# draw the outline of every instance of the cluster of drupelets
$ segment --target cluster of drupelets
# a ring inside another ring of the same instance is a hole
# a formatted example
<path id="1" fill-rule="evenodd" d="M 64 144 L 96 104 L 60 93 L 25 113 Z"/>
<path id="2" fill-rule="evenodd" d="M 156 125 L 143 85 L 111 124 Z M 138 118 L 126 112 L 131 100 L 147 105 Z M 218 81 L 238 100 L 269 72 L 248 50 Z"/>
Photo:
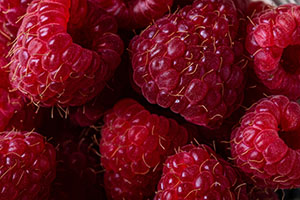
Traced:
<path id="1" fill-rule="evenodd" d="M 163 200 L 277 200 L 280 193 L 285 198 L 284 190 L 300 188 L 300 4 L 270 5 L 264 2 L 235 0 L 54 0 L 0 0 L 0 194 L 0 200 L 94 200 L 99 199 L 132 200 L 146 199 Z"/>

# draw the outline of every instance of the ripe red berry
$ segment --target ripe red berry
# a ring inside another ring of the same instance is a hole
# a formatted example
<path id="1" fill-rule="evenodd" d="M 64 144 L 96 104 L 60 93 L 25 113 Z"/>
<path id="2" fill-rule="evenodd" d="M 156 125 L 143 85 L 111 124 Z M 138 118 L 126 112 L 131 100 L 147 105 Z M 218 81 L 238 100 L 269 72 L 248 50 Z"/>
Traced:
<path id="1" fill-rule="evenodd" d="M 248 52 L 250 53 L 254 60 L 254 69 L 258 78 L 266 86 L 275 94 L 280 94 L 285 95 L 294 100 L 300 98 L 300 69 L 299 65 L 300 45 L 299 47 L 300 37 L 299 25 L 300 19 L 300 5 L 287 4 L 286 5 L 282 5 L 275 8 L 269 8 L 255 14 L 254 15 L 248 24 L 246 41 L 245 45 Z"/>
<path id="2" fill-rule="evenodd" d="M 300 105 L 295 102 L 289 100 L 287 97 L 278 95 L 263 99 L 258 102 L 241 118 L 240 126 L 233 130 L 231 137 L 231 153 L 236 165 L 250 178 L 259 186 L 272 188 L 276 189 L 281 188 L 296 188 L 300 186 L 300 145 L 299 141 L 300 137 Z"/>
<path id="3" fill-rule="evenodd" d="M 121 28 L 128 29 L 142 28 L 148 26 L 152 21 L 161 17 L 169 10 L 173 3 L 173 0 L 88 0 L 94 3 L 98 6 L 106 11 L 116 17 L 118 24 Z"/>
<path id="4" fill-rule="evenodd" d="M 55 1 L 45 0 L 35 0 L 29 5 L 21 26 L 19 30 L 17 40 L 12 50 L 13 55 L 12 60 L 10 78 L 13 87 L 17 89 L 30 99 L 39 104 L 45 106 L 51 106 L 56 105 L 64 107 L 70 106 L 81 105 L 96 96 L 104 87 L 106 82 L 112 75 L 120 61 L 120 56 L 123 50 L 123 44 L 120 38 L 115 34 L 117 27 L 115 20 L 104 11 L 88 3 L 86 12 L 82 11 L 80 5 L 85 1 L 81 1 L 59 0 Z M 80 17 L 80 24 L 78 17 L 74 17 L 79 13 Z"/>
<path id="5" fill-rule="evenodd" d="M 173 112 L 181 114 L 186 120 L 196 124 L 213 128 L 220 126 L 224 118 L 226 118 L 238 107 L 243 97 L 244 77 L 243 71 L 241 66 L 234 64 L 239 62 L 233 47 L 239 42 L 235 40 L 238 27 L 237 14 L 234 4 L 231 0 L 211 1 L 197 0 L 190 6 L 183 7 L 178 13 L 171 14 L 158 20 L 139 35 L 133 38 L 130 46 L 132 53 L 133 78 L 135 82 L 141 89 L 144 96 L 150 103 L 157 104 L 165 108 L 170 108 Z"/>
<path id="6" fill-rule="evenodd" d="M 131 99 L 124 99 L 117 103 L 111 111 L 105 115 L 104 121 L 104 125 L 101 132 L 102 136 L 100 143 L 101 162 L 105 169 L 105 186 L 107 194 L 110 199 L 143 199 L 152 197 L 154 193 L 156 185 L 160 177 L 163 162 L 167 156 L 173 153 L 175 148 L 184 145 L 187 141 L 187 131 L 174 120 L 153 114 L 151 114 L 135 101 Z"/>
<path id="7" fill-rule="evenodd" d="M 240 200 L 248 200 L 245 184 L 240 184 L 239 176 L 229 164 L 221 158 L 209 147 L 205 145 L 200 145 L 199 147 L 192 145 L 188 145 L 183 147 L 182 147 L 178 153 L 169 157 L 164 163 L 163 174 L 158 185 L 157 192 L 154 200 L 173 200 L 178 199 L 193 200 L 197 199 L 218 200 L 224 199 L 225 200 L 235 199 Z"/>
<path id="8" fill-rule="evenodd" d="M 11 131 L 9 132 L 1 132 L 0 135 L 0 200 L 14 200 L 25 199 L 36 200 L 47 199 L 49 195 L 51 182 L 55 179 L 55 150 L 53 146 L 45 141 L 44 137 L 34 132 L 17 132 Z"/>

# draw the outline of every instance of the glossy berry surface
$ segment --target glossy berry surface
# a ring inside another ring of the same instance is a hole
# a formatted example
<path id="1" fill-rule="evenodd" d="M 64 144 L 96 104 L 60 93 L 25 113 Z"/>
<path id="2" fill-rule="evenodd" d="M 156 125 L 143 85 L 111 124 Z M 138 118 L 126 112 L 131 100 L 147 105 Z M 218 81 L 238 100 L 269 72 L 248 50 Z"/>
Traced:
<path id="1" fill-rule="evenodd" d="M 178 199 L 193 200 L 197 199 L 218 200 L 229 200 L 233 199 L 248 200 L 245 185 L 239 185 L 238 175 L 232 167 L 215 153 L 211 148 L 205 145 L 196 146 L 192 145 L 188 145 L 181 148 L 179 152 L 169 157 L 164 163 L 163 174 L 158 185 L 155 200 L 169 200 Z"/>
<path id="2" fill-rule="evenodd" d="M 29 199 L 34 200 L 47 199 L 49 195 L 51 182 L 54 180 L 56 171 L 55 164 L 55 150 L 53 146 L 45 141 L 44 137 L 37 133 L 33 132 L 17 132 L 12 131 L 8 132 L 1 132 L 0 135 L 0 200 L 9 200 Z"/>
<path id="3" fill-rule="evenodd" d="M 105 10 L 112 15 L 116 17 L 117 20 L 120 27 L 126 29 L 130 29 L 147 27 L 152 21 L 161 17 L 169 10 L 173 3 L 173 0 L 88 0 L 95 3 L 96 5 Z"/>
<path id="4" fill-rule="evenodd" d="M 163 162 L 166 157 L 174 152 L 174 149 L 187 143 L 187 131 L 174 120 L 153 114 L 146 110 L 139 104 L 135 101 L 131 99 L 123 99 L 117 103 L 111 111 L 107 113 L 104 119 L 104 126 L 101 131 L 102 137 L 100 141 L 100 146 L 101 160 L 102 164 L 105 169 L 105 185 L 108 197 L 112 199 L 144 199 L 153 196 L 157 182 L 160 177 Z"/>
<path id="5" fill-rule="evenodd" d="M 133 38 L 130 45 L 132 56 L 133 78 L 136 84 L 141 88 L 143 95 L 150 103 L 158 105 L 165 108 L 170 108 L 173 112 L 181 114 L 188 121 L 200 125 L 212 128 L 215 128 L 221 125 L 224 118 L 226 118 L 237 108 L 243 97 L 244 76 L 243 71 L 243 67 L 235 55 L 241 53 L 240 49 L 236 53 L 233 47 L 240 43 L 234 40 L 237 34 L 238 25 L 236 9 L 232 0 L 211 1 L 197 0 L 191 5 L 185 7 L 175 13 L 169 15 L 158 20 L 151 26 L 146 29 L 139 35 Z"/>
<path id="6" fill-rule="evenodd" d="M 56 1 L 44 0 L 39 1 L 35 0 L 29 5 L 21 26 L 18 33 L 18 38 L 11 51 L 13 55 L 10 67 L 10 80 L 13 87 L 17 89 L 37 104 L 44 106 L 49 106 L 58 105 L 62 107 L 81 105 L 95 96 L 104 88 L 105 83 L 112 75 L 120 61 L 120 55 L 123 50 L 123 44 L 120 38 L 115 33 L 117 30 L 117 25 L 114 19 L 102 10 L 97 8 L 89 3 L 85 5 L 83 1 L 66 1 L 60 0 Z M 89 12 L 81 9 L 82 4 L 89 10 Z"/>
<path id="7" fill-rule="evenodd" d="M 300 133 L 300 106 L 298 103 L 291 101 L 285 96 L 278 95 L 262 99 L 251 107 L 251 108 L 242 118 L 240 122 L 240 126 L 233 130 L 231 137 L 231 153 L 236 165 L 250 178 L 254 181 L 255 184 L 261 187 L 267 187 L 275 189 L 280 188 L 296 188 L 300 186 L 300 147 L 299 143 Z"/>
<path id="8" fill-rule="evenodd" d="M 300 49 L 300 6 L 293 4 L 287 4 L 272 8 L 268 8 L 254 14 L 248 23 L 245 47 L 254 60 L 254 69 L 258 78 L 267 87 L 275 94 L 280 94 L 285 95 L 291 99 L 295 100 L 300 97 L 300 69 L 299 65 L 300 61 L 299 59 Z"/>

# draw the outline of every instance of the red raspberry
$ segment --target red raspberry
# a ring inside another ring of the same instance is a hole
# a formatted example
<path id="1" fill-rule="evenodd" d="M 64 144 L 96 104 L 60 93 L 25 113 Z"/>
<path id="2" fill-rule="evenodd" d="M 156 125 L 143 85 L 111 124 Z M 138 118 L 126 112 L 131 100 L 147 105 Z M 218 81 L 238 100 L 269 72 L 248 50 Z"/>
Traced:
<path id="1" fill-rule="evenodd" d="M 273 190 L 266 188 L 259 188 L 255 186 L 247 184 L 247 191 L 249 195 L 249 199 L 252 200 L 279 200 L 278 196 Z"/>
<path id="2" fill-rule="evenodd" d="M 93 135 L 96 132 L 87 129 L 80 132 L 78 128 L 74 129 L 69 127 L 65 128 L 60 127 L 56 129 L 59 133 L 57 145 L 57 171 L 56 178 L 52 185 L 51 196 L 51 200 L 84 200 L 105 199 L 105 193 L 103 185 L 103 173 L 99 173 L 102 169 L 99 160 L 99 155 L 97 154 L 98 146 L 93 140 Z"/>
<path id="3" fill-rule="evenodd" d="M 104 126 L 102 130 L 102 137 L 100 141 L 100 152 L 102 155 L 101 160 L 105 170 L 105 185 L 108 197 L 111 199 L 143 199 L 150 198 L 154 193 L 156 185 L 160 177 L 163 162 L 167 156 L 173 153 L 175 148 L 185 144 L 187 141 L 187 131 L 174 120 L 153 114 L 151 114 L 135 101 L 131 99 L 125 99 L 118 102 L 110 112 L 104 116 Z"/>
<path id="4" fill-rule="evenodd" d="M 268 187 L 276 189 L 281 188 L 295 188 L 300 187 L 300 143 L 298 142 L 300 137 L 300 105 L 295 102 L 290 101 L 287 97 L 279 95 L 262 99 L 255 105 L 242 117 L 240 126 L 233 130 L 231 137 L 231 153 L 236 165 L 249 177 L 258 185 L 262 187 Z"/>
<path id="5" fill-rule="evenodd" d="M 239 105 L 243 97 L 244 77 L 242 67 L 233 63 L 237 63 L 233 46 L 239 43 L 234 41 L 238 27 L 237 15 L 235 7 L 231 0 L 210 1 L 200 0 L 196 0 L 192 6 L 187 6 L 183 8 L 178 12 L 157 20 L 154 25 L 149 27 L 131 41 L 133 76 L 135 83 L 142 89 L 142 93 L 149 102 L 153 104 L 157 104 L 165 108 L 170 108 L 173 112 L 181 114 L 187 121 L 212 128 L 218 127 L 222 123 L 223 119 L 228 117 Z"/>
<path id="6" fill-rule="evenodd" d="M 17 41 L 12 49 L 13 55 L 12 60 L 10 78 L 12 85 L 37 104 L 45 106 L 51 106 L 56 105 L 64 107 L 69 106 L 81 105 L 96 96 L 104 87 L 105 83 L 112 75 L 120 61 L 120 55 L 123 50 L 123 44 L 121 40 L 115 33 L 118 29 L 114 18 L 106 14 L 105 11 L 96 8 L 91 4 L 87 5 L 88 13 L 80 19 L 82 23 L 79 23 L 77 18 L 72 15 L 77 15 L 76 11 L 81 9 L 82 0 L 76 5 L 77 1 L 63 0 L 52 1 L 48 0 L 35 0 L 29 6 L 19 31 Z M 84 48 L 73 42 L 79 42 L 79 44 L 90 49 Z M 71 35 L 67 32 L 67 26 L 69 31 Z M 83 24 L 78 27 L 78 24 Z"/>
<path id="7" fill-rule="evenodd" d="M 41 123 L 43 116 L 44 110 L 42 109 L 38 110 L 33 104 L 29 104 L 22 96 L 20 92 L 12 89 L 8 79 L 9 73 L 0 68 L 0 131 L 9 130 L 15 129 L 13 130 L 30 131 L 39 127 Z"/>
<path id="8" fill-rule="evenodd" d="M 1 14 L 3 17 L 5 23 L 3 24 L 5 25 L 0 28 L 4 28 L 4 32 L 14 40 L 17 35 L 18 30 L 21 24 L 23 17 L 26 12 L 27 6 L 33 1 L 31 0 L 3 0 L 1 1 L 0 2 L 0 6 Z"/>
<path id="9" fill-rule="evenodd" d="M 298 99 L 300 96 L 300 61 L 298 58 L 300 54 L 300 25 L 299 27 L 300 19 L 300 5 L 287 4 L 274 8 L 270 8 L 255 14 L 249 23 L 247 29 L 247 36 L 245 45 L 248 52 L 250 53 L 254 60 L 254 68 L 257 76 L 263 84 L 269 88 L 275 94 L 280 94 L 288 96 L 291 99 Z"/>
<path id="10" fill-rule="evenodd" d="M 75 107 L 70 109 L 70 118 L 73 123 L 82 127 L 94 125 L 98 121 L 105 115 L 105 112 L 112 108 L 115 103 L 125 94 L 127 88 L 130 88 L 128 77 L 129 71 L 128 73 L 129 66 L 125 65 L 124 64 L 122 59 L 122 64 L 118 67 L 113 77 L 107 84 L 101 93 L 91 100 L 85 104 L 79 107 Z"/>
<path id="11" fill-rule="evenodd" d="M 118 24 L 121 28 L 128 29 L 142 28 L 148 26 L 152 21 L 161 17 L 169 10 L 173 3 L 173 0 L 88 0 L 94 3 L 98 6 L 106 11 L 116 17 Z"/>
<path id="12" fill-rule="evenodd" d="M 53 146 L 45 141 L 44 137 L 34 132 L 17 132 L 11 131 L 9 132 L 4 132 L 0 133 L 0 200 L 14 200 L 25 199 L 36 200 L 47 199 L 49 195 L 51 182 L 55 179 L 55 150 Z"/>
<path id="13" fill-rule="evenodd" d="M 232 167 L 215 153 L 211 148 L 205 145 L 200 145 L 199 147 L 192 145 L 187 145 L 180 149 L 178 153 L 169 157 L 164 163 L 163 174 L 158 185 L 157 192 L 154 200 L 173 200 L 178 199 L 193 200 L 197 199 L 218 200 L 222 199 L 227 200 L 235 199 L 244 200 L 248 200 L 245 184 L 241 184 L 238 175 Z"/>

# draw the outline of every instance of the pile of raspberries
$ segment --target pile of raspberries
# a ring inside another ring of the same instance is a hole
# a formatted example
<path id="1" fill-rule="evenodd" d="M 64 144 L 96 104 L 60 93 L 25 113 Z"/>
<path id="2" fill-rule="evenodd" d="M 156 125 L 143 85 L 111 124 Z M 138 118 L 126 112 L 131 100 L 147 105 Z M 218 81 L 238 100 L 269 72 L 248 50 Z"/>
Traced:
<path id="1" fill-rule="evenodd" d="M 270 5 L 262 1 L 232 0 L 0 0 L 0 200 L 253 200 L 290 200 L 289 192 L 300 187 L 300 5 L 292 4 Z"/>

